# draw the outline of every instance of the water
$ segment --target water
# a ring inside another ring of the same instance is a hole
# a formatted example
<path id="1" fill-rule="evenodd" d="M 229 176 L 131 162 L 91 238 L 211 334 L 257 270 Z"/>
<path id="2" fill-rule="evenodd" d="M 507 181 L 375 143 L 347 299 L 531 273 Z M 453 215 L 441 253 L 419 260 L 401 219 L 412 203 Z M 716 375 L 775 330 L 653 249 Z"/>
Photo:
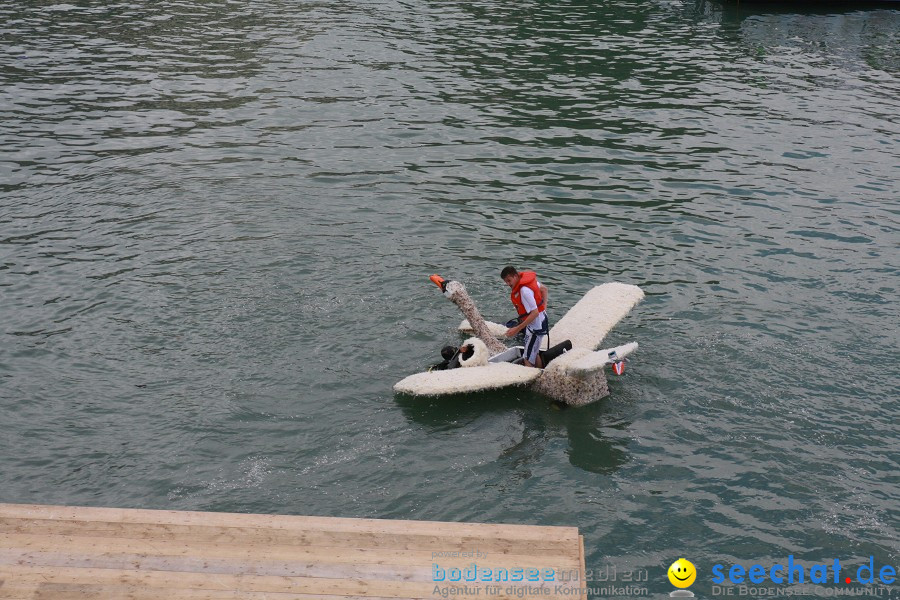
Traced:
<path id="1" fill-rule="evenodd" d="M 898 401 L 898 177 L 900 173 L 900 10 L 755 9 L 655 0 L 540 2 L 264 2 L 50 3 L 14 0 L 0 7 L 0 410 L 0 501 L 297 514 L 574 525 L 585 535 L 588 568 L 647 569 L 651 593 L 667 594 L 666 566 L 683 555 L 701 570 L 694 593 L 710 596 L 710 565 L 798 560 L 900 565 Z M 641 285 L 648 298 L 610 334 L 609 346 L 637 339 L 642 346 L 607 398 L 584 409 L 559 410 L 529 392 L 511 391 L 447 400 L 394 398 L 392 384 L 437 359 L 461 317 L 426 278 L 433 272 L 464 281 L 486 317 L 505 321 L 511 309 L 498 272 L 507 263 L 535 269 L 550 289 L 556 319 L 593 284 L 613 280 Z"/>

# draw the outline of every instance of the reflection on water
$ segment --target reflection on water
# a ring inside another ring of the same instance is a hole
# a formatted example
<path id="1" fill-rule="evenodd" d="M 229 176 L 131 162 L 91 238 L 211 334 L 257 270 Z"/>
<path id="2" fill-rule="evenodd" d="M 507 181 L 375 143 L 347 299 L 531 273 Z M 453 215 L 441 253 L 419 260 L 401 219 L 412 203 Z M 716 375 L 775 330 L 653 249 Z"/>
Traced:
<path id="1" fill-rule="evenodd" d="M 489 419 L 508 414 L 518 415 L 521 427 L 513 437 L 501 447 L 493 468 L 521 470 L 525 478 L 530 477 L 530 466 L 540 463 L 547 440 L 562 439 L 568 442 L 567 455 L 572 466 L 594 473 L 611 474 L 628 459 L 620 443 L 605 438 L 604 431 L 615 430 L 617 438 L 627 434 L 628 422 L 610 422 L 612 417 L 602 403 L 583 409 L 575 409 L 525 390 L 514 390 L 433 398 L 418 398 L 401 395 L 397 397 L 398 404 L 407 418 L 431 431 L 443 432 L 468 428 L 481 419 Z"/>
<path id="2" fill-rule="evenodd" d="M 854 69 L 854 63 L 862 62 L 859 73 L 864 79 L 868 69 L 896 74 L 900 67 L 900 40 L 897 33 L 900 28 L 900 12 L 897 7 L 883 2 L 857 3 L 851 5 L 803 3 L 799 4 L 736 2 L 707 0 L 699 0 L 694 7 L 707 19 L 720 23 L 725 27 L 736 28 L 742 42 L 759 53 L 768 53 L 767 48 L 794 49 L 793 54 L 809 54 L 811 59 L 819 58 L 819 67 L 827 67 L 833 63 L 845 69 Z"/>

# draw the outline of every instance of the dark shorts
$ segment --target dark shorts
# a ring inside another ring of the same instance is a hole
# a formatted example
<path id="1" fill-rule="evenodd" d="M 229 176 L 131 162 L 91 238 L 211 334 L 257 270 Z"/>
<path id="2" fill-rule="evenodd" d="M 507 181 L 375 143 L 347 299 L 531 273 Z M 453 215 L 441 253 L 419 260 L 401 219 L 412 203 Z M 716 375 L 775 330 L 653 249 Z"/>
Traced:
<path id="1" fill-rule="evenodd" d="M 535 365 L 542 341 L 548 332 L 548 323 L 545 316 L 539 329 L 536 332 L 527 326 L 525 330 L 525 338 L 523 356 L 533 365 Z"/>
<path id="2" fill-rule="evenodd" d="M 544 335 L 541 333 L 536 333 L 526 329 L 525 334 L 525 343 L 523 355 L 533 366 L 536 362 L 537 358 Z"/>

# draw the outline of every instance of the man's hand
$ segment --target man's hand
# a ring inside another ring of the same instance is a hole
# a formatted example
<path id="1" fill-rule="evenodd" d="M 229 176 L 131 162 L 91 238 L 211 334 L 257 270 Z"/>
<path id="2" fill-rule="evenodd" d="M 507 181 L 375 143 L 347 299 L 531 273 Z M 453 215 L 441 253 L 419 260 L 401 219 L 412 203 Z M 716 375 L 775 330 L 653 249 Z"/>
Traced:
<path id="1" fill-rule="evenodd" d="M 530 323 L 534 321 L 539 314 L 539 310 L 535 309 L 528 314 L 517 326 L 509 329 L 505 333 L 506 337 L 513 337 L 527 327 Z"/>

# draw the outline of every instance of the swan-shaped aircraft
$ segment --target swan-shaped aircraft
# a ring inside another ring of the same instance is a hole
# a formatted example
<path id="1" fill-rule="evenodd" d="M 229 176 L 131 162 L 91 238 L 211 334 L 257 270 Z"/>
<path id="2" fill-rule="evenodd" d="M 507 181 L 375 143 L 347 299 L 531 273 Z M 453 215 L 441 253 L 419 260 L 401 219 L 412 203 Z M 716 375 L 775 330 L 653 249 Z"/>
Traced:
<path id="1" fill-rule="evenodd" d="M 638 286 L 614 282 L 598 285 L 587 292 L 550 330 L 548 338 L 561 343 L 548 350 L 545 369 L 521 365 L 522 346 L 508 348 L 496 338 L 504 336 L 508 326 L 484 321 L 462 283 L 447 280 L 433 274 L 430 279 L 440 288 L 444 295 L 460 308 L 466 318 L 460 325 L 459 330 L 476 334 L 464 343 L 472 348 L 466 358 L 459 358 L 459 368 L 418 373 L 405 378 L 393 386 L 396 392 L 418 396 L 436 396 L 473 392 L 519 385 L 530 385 L 532 389 L 564 403 L 577 406 L 598 400 L 609 394 L 604 368 L 606 364 L 618 362 L 639 347 L 636 342 L 596 351 L 605 336 L 645 295 Z"/>

